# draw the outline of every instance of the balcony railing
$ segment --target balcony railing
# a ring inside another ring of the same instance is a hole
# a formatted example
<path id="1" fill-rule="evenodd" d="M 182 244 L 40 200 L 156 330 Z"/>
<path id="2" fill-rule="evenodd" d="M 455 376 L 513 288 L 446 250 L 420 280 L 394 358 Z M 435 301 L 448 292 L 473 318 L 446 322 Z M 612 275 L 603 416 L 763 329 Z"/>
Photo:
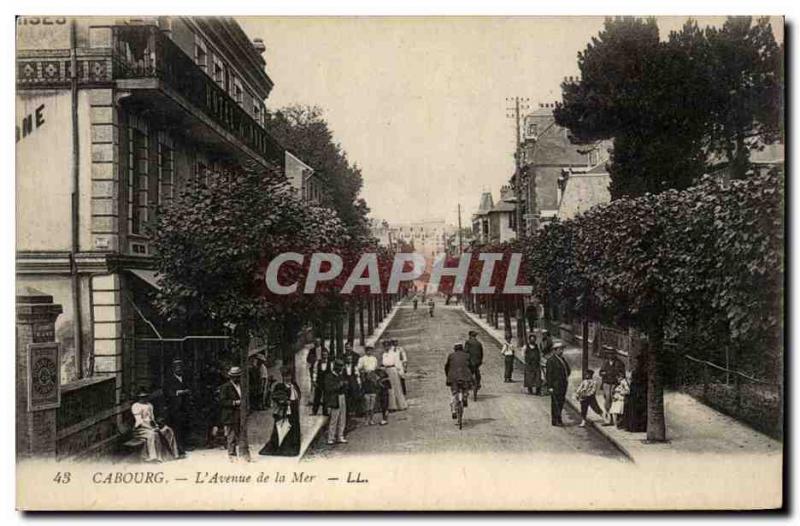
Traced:
<path id="1" fill-rule="evenodd" d="M 283 149 L 243 108 L 202 70 L 194 61 L 156 27 L 152 26 L 114 26 L 113 31 L 113 78 L 121 79 L 158 78 L 210 117 L 224 129 L 268 161 L 283 164 Z"/>

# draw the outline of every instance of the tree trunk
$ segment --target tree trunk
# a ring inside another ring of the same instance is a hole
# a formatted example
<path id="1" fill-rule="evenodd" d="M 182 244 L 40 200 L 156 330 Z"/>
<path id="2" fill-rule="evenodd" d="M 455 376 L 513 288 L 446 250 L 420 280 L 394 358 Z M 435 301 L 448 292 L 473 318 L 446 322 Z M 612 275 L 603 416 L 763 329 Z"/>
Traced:
<path id="1" fill-rule="evenodd" d="M 364 309 L 363 302 L 361 298 L 359 298 L 358 303 L 358 312 L 359 334 L 359 342 L 362 347 L 365 346 L 365 334 L 364 313 Z"/>
<path id="2" fill-rule="evenodd" d="M 374 327 L 375 325 L 374 321 L 373 302 L 373 296 L 370 295 L 367 299 L 366 304 L 367 302 L 368 326 L 368 335 L 372 335 L 374 331 Z"/>
<path id="3" fill-rule="evenodd" d="M 350 304 L 348 306 L 348 316 L 347 337 L 347 341 L 350 345 L 354 345 L 355 335 L 355 320 L 356 316 L 355 309 L 354 305 Z"/>
<path id="4" fill-rule="evenodd" d="M 583 336 L 582 341 L 582 345 L 581 366 L 583 372 L 589 369 L 589 325 L 588 318 L 584 317 L 582 321 L 582 328 Z"/>
<path id="5" fill-rule="evenodd" d="M 517 344 L 520 349 L 525 345 L 526 339 L 526 328 L 524 316 L 524 301 L 521 296 L 514 299 L 516 307 L 516 316 L 517 338 Z"/>
<path id="6" fill-rule="evenodd" d="M 345 317 L 343 312 L 337 312 L 335 319 L 335 326 L 337 349 L 337 358 L 343 358 L 344 352 L 344 321 Z"/>
<path id="7" fill-rule="evenodd" d="M 504 298 L 502 303 L 503 311 L 502 313 L 503 317 L 504 329 L 504 333 L 506 336 L 513 337 L 512 327 L 511 324 L 510 307 L 508 303 L 508 299 Z"/>
<path id="8" fill-rule="evenodd" d="M 331 355 L 334 359 L 339 356 L 339 351 L 336 345 L 337 341 L 336 334 L 337 314 L 334 314 L 329 324 L 329 344 Z"/>
<path id="9" fill-rule="evenodd" d="M 659 326 L 650 331 L 647 349 L 647 367 L 648 379 L 647 402 L 648 411 L 647 418 L 647 442 L 666 442 L 666 431 L 663 386 L 661 364 L 661 357 L 663 342 L 663 327 Z"/>

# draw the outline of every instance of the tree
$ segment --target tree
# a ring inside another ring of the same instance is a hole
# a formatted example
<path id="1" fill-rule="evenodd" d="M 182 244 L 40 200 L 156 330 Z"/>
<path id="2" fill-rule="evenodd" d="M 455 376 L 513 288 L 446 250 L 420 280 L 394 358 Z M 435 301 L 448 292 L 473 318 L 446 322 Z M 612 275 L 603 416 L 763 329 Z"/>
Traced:
<path id="1" fill-rule="evenodd" d="M 706 33 L 709 49 L 708 73 L 713 82 L 709 83 L 709 90 L 704 99 L 709 105 L 711 124 L 709 132 L 709 149 L 723 158 L 730 164 L 732 176 L 742 178 L 748 174 L 750 150 L 759 149 L 782 138 L 783 126 L 783 45 L 776 44 L 768 18 L 761 18 L 753 25 L 751 17 L 729 17 L 721 29 L 709 28 Z"/>
<path id="2" fill-rule="evenodd" d="M 266 128 L 280 142 L 291 146 L 291 150 L 314 169 L 316 174 L 323 180 L 325 189 L 322 204 L 336 211 L 346 228 L 355 236 L 369 237 L 369 230 L 367 218 L 369 211 L 365 201 L 358 197 L 363 183 L 361 169 L 356 165 L 349 162 L 346 152 L 335 141 L 320 107 L 292 105 L 267 114 Z"/>
<path id="3" fill-rule="evenodd" d="M 151 233 L 162 289 L 156 297 L 156 306 L 167 320 L 181 319 L 188 324 L 231 328 L 234 347 L 240 352 L 243 369 L 246 365 L 250 339 L 276 326 L 283 332 L 288 325 L 306 314 L 310 302 L 324 300 L 312 295 L 271 296 L 265 293 L 263 270 L 267 262 L 282 252 L 334 251 L 347 243 L 348 233 L 333 211 L 304 203 L 294 193 L 279 170 L 275 167 L 266 170 L 244 169 L 241 173 L 213 174 L 207 178 L 190 181 L 170 206 L 160 211 Z M 243 396 L 240 449 L 248 453 L 246 425 L 247 396 Z M 286 266 L 282 273 L 297 273 L 298 269 Z M 247 374 L 243 378 L 243 392 L 247 393 Z"/>
<path id="4" fill-rule="evenodd" d="M 776 44 L 768 20 L 761 20 L 753 27 L 749 18 L 730 18 L 720 31 L 712 27 L 703 32 L 694 21 L 689 19 L 680 31 L 672 32 L 665 41 L 661 41 L 655 19 L 625 18 L 606 19 L 604 28 L 578 56 L 581 80 L 562 83 L 563 101 L 554 112 L 557 124 L 568 128 L 576 142 L 590 142 L 602 139 L 614 139 L 613 153 L 608 167 L 611 177 L 610 192 L 613 199 L 687 188 L 712 168 L 721 157 L 731 164 L 735 176 L 742 177 L 748 172 L 749 150 L 778 140 L 782 114 L 781 90 L 782 86 L 782 49 Z"/>

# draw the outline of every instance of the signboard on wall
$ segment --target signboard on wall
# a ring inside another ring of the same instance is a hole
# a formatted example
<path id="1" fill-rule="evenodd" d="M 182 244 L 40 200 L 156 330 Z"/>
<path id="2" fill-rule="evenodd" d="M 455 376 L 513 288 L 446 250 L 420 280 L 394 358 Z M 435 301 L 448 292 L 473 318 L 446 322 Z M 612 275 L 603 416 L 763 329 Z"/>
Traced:
<path id="1" fill-rule="evenodd" d="M 36 49 L 70 49 L 70 22 L 68 18 L 56 16 L 18 16 L 16 29 L 17 37 L 17 50 Z"/>
<path id="2" fill-rule="evenodd" d="M 71 173 L 72 159 L 72 141 L 71 96 L 69 90 L 49 89 L 18 90 L 16 97 L 16 134 L 17 246 L 17 250 L 69 250 L 71 235 L 71 203 L 72 181 Z M 91 131 L 86 125 L 86 135 Z"/>
<path id="3" fill-rule="evenodd" d="M 36 411 L 60 407 L 60 344 L 56 342 L 48 342 L 46 343 L 34 343 L 28 344 L 28 376 L 27 380 L 28 390 L 28 411 Z"/>

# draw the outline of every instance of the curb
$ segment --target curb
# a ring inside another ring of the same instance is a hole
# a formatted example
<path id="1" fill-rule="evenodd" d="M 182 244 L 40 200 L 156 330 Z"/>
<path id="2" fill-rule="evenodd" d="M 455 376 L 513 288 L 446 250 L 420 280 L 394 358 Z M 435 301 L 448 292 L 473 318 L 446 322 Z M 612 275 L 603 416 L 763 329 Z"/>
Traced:
<path id="1" fill-rule="evenodd" d="M 636 462 L 629 450 L 617 439 L 604 429 L 604 426 L 598 425 L 593 421 L 587 419 L 587 427 L 592 427 L 607 440 L 630 461 L 634 463 Z M 494 328 L 489 326 L 485 321 L 474 314 L 469 312 L 462 306 L 461 309 L 464 314 L 500 345 L 502 345 L 504 342 L 501 338 L 493 334 Z M 580 407 L 568 395 L 565 400 L 566 404 L 575 414 L 580 415 Z M 520 364 L 519 357 L 515 356 Z M 556 340 L 561 341 L 557 338 L 552 339 Z"/>

